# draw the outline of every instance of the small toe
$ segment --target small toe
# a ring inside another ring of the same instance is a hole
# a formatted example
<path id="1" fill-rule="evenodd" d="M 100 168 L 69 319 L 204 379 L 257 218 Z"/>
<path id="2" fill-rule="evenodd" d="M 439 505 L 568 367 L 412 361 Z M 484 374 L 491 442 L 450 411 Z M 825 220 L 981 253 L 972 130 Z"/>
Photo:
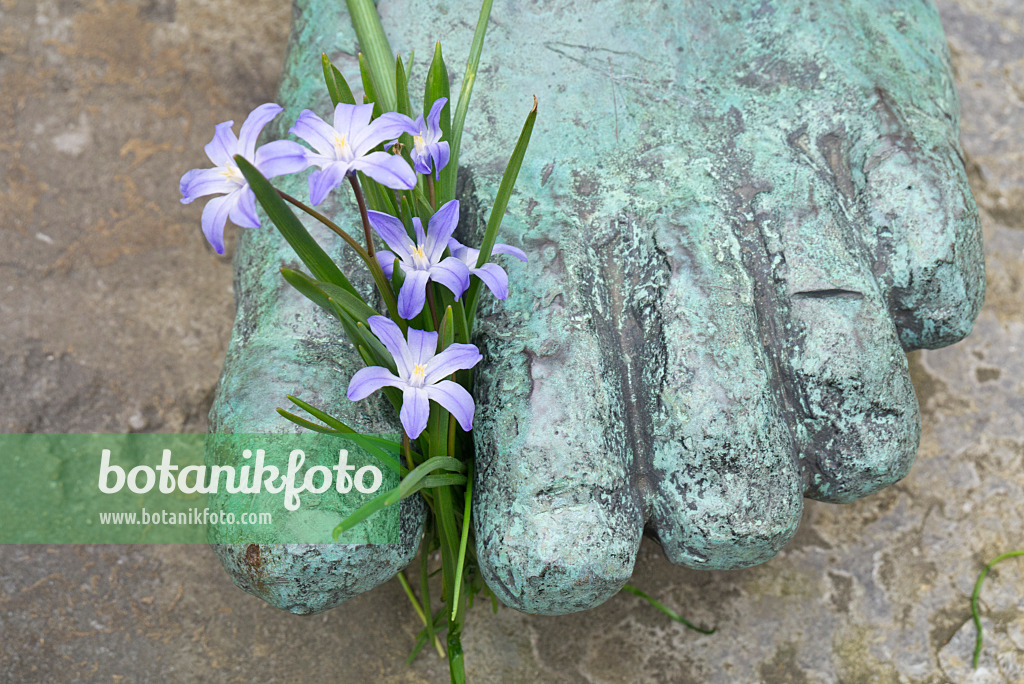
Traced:
<path id="1" fill-rule="evenodd" d="M 984 258 L 979 217 L 955 138 L 933 134 L 930 141 L 920 141 L 914 135 L 894 133 L 883 138 L 864 161 L 864 193 L 868 240 L 874 250 L 874 269 L 905 350 L 948 346 L 967 336 L 983 303 L 985 287 Z M 891 112 L 882 118 L 891 130 L 900 131 Z M 922 132 L 920 138 L 930 137 Z"/>

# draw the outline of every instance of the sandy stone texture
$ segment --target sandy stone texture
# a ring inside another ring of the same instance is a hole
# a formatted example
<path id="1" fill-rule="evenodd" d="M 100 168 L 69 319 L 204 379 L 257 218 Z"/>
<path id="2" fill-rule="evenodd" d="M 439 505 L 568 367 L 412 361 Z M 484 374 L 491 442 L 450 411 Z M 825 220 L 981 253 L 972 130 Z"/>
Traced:
<path id="1" fill-rule="evenodd" d="M 561 617 L 533 617 L 480 605 L 471 610 L 465 642 L 470 679 L 479 682 L 1024 682 L 1024 562 L 1009 560 L 991 574 L 981 601 L 987 638 L 979 670 L 969 668 L 974 636 L 968 604 L 975 577 L 987 559 L 1024 544 L 1024 63 L 1024 6 L 1015 0 L 938 0 L 950 42 L 963 109 L 963 142 L 984 226 L 988 272 L 988 298 L 971 337 L 952 348 L 911 354 L 911 368 L 923 415 L 923 439 L 916 465 L 904 482 L 846 507 L 809 502 L 798 536 L 776 559 L 752 569 L 728 572 L 692 572 L 667 564 L 657 546 L 644 542 L 632 582 L 699 623 L 719 628 L 711 637 L 688 632 L 630 596 L 619 595 L 593 611 Z M 184 170 L 202 165 L 212 126 L 273 98 L 287 41 L 289 12 L 286 0 L 0 0 L 0 388 L 0 430 L 11 432 L 108 431 L 203 431 L 233 318 L 230 261 L 212 254 L 199 231 L 200 205 L 180 206 L 176 184 Z M 417 630 L 416 618 L 393 582 L 321 616 L 303 618 L 279 612 L 235 588 L 206 547 L 9 547 L 0 549 L 0 682 L 439 682 L 448 679 L 444 662 L 426 650 L 410 668 L 403 661 Z"/>

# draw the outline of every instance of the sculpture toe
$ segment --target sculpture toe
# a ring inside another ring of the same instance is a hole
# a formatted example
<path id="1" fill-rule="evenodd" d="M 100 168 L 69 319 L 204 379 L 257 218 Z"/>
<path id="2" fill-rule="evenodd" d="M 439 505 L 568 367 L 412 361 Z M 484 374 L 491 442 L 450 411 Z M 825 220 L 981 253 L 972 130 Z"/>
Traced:
<path id="1" fill-rule="evenodd" d="M 868 210 L 875 237 L 879 281 L 885 290 L 889 307 L 905 349 L 935 348 L 952 344 L 969 334 L 984 298 L 984 265 L 978 212 L 968 186 L 965 169 L 953 142 L 925 149 L 910 141 L 902 145 L 884 146 L 865 163 Z"/>

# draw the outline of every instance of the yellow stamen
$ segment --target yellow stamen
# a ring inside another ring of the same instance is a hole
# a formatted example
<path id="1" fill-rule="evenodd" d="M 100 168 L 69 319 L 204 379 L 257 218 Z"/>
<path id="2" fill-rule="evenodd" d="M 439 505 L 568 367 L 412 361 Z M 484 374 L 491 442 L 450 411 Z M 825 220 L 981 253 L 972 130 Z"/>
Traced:
<path id="1" fill-rule="evenodd" d="M 333 142 L 338 154 L 342 154 L 347 148 L 347 141 L 346 136 L 335 133 Z"/>

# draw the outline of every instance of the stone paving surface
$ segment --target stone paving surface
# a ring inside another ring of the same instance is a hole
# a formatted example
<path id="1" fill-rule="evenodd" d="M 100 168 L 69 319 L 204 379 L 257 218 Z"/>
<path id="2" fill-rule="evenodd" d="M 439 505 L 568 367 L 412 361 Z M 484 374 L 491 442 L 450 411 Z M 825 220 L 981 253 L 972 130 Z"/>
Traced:
<path id="1" fill-rule="evenodd" d="M 688 632 L 630 596 L 619 595 L 593 611 L 561 617 L 535 617 L 479 605 L 471 611 L 465 642 L 470 679 L 482 682 L 1024 682 L 1024 562 L 1009 560 L 991 573 L 982 598 L 986 643 L 979 670 L 969 669 L 974 633 L 967 604 L 977 573 L 995 555 L 1024 545 L 1024 89 L 1024 5 L 1017 0 L 940 0 L 962 100 L 964 146 L 985 232 L 989 294 L 972 336 L 952 348 L 911 354 L 911 369 L 922 408 L 923 436 L 916 466 L 902 483 L 856 504 L 836 506 L 808 501 L 801 531 L 778 558 L 742 572 L 695 572 L 671 566 L 651 542 L 642 547 L 632 582 L 696 622 L 719 627 L 711 637 Z M 199 208 L 179 205 L 176 182 L 183 171 L 204 164 L 202 149 L 217 122 L 244 114 L 273 97 L 288 35 L 289 8 L 284 0 L 0 0 L 0 427 L 0 431 L 202 431 L 233 320 L 230 261 L 209 251 L 198 228 Z M 409 668 L 403 662 L 416 632 L 415 618 L 395 582 L 320 616 L 298 617 L 275 610 L 235 588 L 206 547 L 8 547 L 0 549 L 0 682 L 446 682 L 446 664 L 427 651 Z"/>

